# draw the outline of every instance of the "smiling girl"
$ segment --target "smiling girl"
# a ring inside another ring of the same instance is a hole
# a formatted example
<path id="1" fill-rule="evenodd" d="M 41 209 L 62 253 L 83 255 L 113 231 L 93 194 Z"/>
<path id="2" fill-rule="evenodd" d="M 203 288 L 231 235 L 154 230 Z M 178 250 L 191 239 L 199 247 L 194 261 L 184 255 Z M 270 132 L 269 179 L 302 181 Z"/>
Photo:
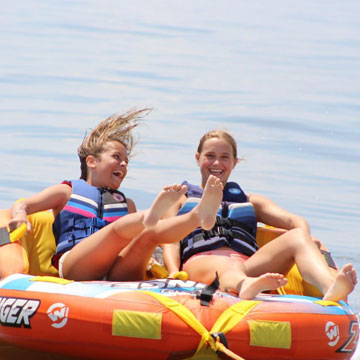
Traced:
<path id="1" fill-rule="evenodd" d="M 186 213 L 197 203 L 192 198 L 200 198 L 209 178 L 215 176 L 224 186 L 222 203 L 219 209 L 216 223 L 211 231 L 196 230 L 182 239 L 180 244 L 164 244 L 164 261 L 171 275 L 181 268 L 187 272 L 191 280 L 211 283 L 218 273 L 221 288 L 226 291 L 235 291 L 241 298 L 250 299 L 265 290 L 273 290 L 288 283 L 284 276 L 296 263 L 304 280 L 318 287 L 323 292 L 323 299 L 337 301 L 346 297 L 354 288 L 357 281 L 355 270 L 351 264 L 346 264 L 334 278 L 316 244 L 311 238 L 309 225 L 302 217 L 284 210 L 266 197 L 256 194 L 246 194 L 237 183 L 227 181 L 238 162 L 236 142 L 231 135 L 224 131 L 214 130 L 207 133 L 201 138 L 195 157 L 201 173 L 201 185 L 197 186 L 184 182 L 188 189 L 176 204 L 169 209 L 166 216 L 173 216 Z M 257 222 L 288 230 L 280 236 L 259 249 L 255 240 L 257 227 Z"/>

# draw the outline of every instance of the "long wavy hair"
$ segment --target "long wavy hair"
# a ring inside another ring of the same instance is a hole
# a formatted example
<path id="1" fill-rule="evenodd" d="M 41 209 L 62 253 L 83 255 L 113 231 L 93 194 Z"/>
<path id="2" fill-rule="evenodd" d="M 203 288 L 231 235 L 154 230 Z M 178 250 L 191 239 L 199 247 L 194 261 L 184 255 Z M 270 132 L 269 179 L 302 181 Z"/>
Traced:
<path id="1" fill-rule="evenodd" d="M 110 141 L 119 141 L 125 148 L 129 158 L 136 142 L 132 133 L 132 130 L 138 125 L 140 120 L 152 110 L 144 107 L 144 109 L 134 109 L 122 114 L 116 113 L 110 116 L 106 119 L 102 121 L 91 131 L 89 135 L 85 135 L 85 137 L 78 149 L 78 154 L 80 161 L 81 174 L 80 178 L 86 180 L 88 173 L 87 169 L 86 158 L 90 155 L 97 157 L 102 153 L 105 144 Z"/>

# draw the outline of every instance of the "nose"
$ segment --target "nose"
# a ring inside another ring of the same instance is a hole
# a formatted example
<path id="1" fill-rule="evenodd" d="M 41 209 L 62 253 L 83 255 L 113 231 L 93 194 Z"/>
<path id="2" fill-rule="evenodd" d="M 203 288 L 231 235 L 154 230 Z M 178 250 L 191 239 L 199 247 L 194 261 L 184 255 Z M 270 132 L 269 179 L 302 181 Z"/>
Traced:
<path id="1" fill-rule="evenodd" d="M 214 164 L 220 164 L 220 159 L 218 158 L 214 158 L 213 163 Z"/>
<path id="2" fill-rule="evenodd" d="M 129 163 L 125 160 L 121 160 L 120 162 L 120 166 L 125 167 L 127 168 L 128 164 Z"/>

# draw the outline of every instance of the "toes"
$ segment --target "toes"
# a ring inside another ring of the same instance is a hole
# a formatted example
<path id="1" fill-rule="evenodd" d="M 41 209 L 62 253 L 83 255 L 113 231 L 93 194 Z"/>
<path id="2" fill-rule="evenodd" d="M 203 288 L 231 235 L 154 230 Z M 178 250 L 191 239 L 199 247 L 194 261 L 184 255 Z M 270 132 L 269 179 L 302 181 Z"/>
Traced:
<path id="1" fill-rule="evenodd" d="M 207 181 L 207 182 L 210 186 L 215 184 L 217 178 L 215 176 L 211 175 L 210 175 Z"/>
<path id="2" fill-rule="evenodd" d="M 185 185 L 177 184 L 173 184 L 171 185 L 167 185 L 163 187 L 163 191 L 170 192 L 183 192 L 185 190 L 184 194 L 185 193 L 187 189 L 187 186 Z"/>
<path id="3" fill-rule="evenodd" d="M 186 193 L 188 189 L 189 188 L 185 185 L 182 185 L 180 189 L 179 190 L 180 194 L 182 195 L 186 194 Z"/>
<path id="4" fill-rule="evenodd" d="M 353 267 L 351 263 L 348 263 L 344 265 L 342 269 L 342 270 L 345 274 L 352 271 L 353 269 Z"/>

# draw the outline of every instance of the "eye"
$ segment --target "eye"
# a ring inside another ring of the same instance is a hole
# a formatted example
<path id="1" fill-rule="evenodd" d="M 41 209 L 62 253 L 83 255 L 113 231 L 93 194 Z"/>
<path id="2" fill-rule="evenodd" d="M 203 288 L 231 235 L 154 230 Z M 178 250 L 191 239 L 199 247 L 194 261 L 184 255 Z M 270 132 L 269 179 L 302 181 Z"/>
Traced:
<path id="1" fill-rule="evenodd" d="M 117 153 L 112 155 L 115 160 L 121 163 L 124 162 L 125 162 L 127 166 L 129 162 L 129 161 L 127 157 L 123 158 L 124 157 L 120 154 Z"/>

